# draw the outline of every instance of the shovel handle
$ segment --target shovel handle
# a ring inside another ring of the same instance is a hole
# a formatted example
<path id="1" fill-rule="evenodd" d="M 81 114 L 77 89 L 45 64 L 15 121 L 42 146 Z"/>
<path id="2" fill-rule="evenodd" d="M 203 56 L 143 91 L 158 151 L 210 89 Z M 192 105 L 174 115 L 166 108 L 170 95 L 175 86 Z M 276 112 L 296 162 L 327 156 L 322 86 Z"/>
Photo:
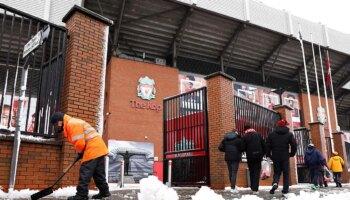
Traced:
<path id="1" fill-rule="evenodd" d="M 64 170 L 59 177 L 54 183 L 52 186 L 52 187 L 57 184 L 68 171 L 82 158 L 79 156 L 77 156 L 73 162 L 66 168 Z"/>

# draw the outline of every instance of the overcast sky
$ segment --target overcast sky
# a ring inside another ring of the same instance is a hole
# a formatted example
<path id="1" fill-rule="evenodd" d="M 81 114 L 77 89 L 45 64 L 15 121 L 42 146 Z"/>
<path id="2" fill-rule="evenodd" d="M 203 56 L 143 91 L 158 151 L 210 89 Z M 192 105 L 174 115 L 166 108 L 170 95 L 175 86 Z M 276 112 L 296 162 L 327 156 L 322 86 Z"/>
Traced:
<path id="1" fill-rule="evenodd" d="M 316 23 L 320 22 L 328 27 L 345 33 L 350 34 L 350 0 L 256 0 L 273 7 L 279 9 L 284 9 L 290 11 L 294 15 L 304 18 Z"/>

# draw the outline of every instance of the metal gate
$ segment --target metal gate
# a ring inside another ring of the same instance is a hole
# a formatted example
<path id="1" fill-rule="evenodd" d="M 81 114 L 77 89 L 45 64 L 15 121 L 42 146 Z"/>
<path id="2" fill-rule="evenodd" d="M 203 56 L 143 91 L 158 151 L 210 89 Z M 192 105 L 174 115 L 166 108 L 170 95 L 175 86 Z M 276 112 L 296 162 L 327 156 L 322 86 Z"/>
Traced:
<path id="1" fill-rule="evenodd" d="M 244 124 L 248 123 L 265 139 L 272 131 L 276 124 L 281 118 L 279 113 L 273 110 L 271 110 L 260 105 L 247 100 L 237 96 L 234 96 L 234 101 L 235 107 L 234 116 L 236 128 L 239 134 L 244 134 Z"/>
<path id="2" fill-rule="evenodd" d="M 327 158 L 325 159 L 329 160 L 331 158 L 333 150 L 332 152 L 332 138 L 330 137 L 325 137 L 326 145 L 327 154 Z"/>
<path id="3" fill-rule="evenodd" d="M 168 181 L 168 164 L 169 160 L 172 160 L 172 185 L 182 186 L 189 185 L 209 185 L 209 162 L 207 120 L 207 91 L 205 87 L 199 89 L 172 97 L 168 98 L 163 101 L 164 115 L 163 134 L 164 132 L 164 182 Z"/>
<path id="4" fill-rule="evenodd" d="M 297 143 L 297 147 L 296 160 L 297 168 L 298 182 L 301 183 L 308 183 L 310 182 L 309 178 L 310 176 L 309 171 L 305 165 L 304 156 L 308 146 L 310 143 L 309 129 L 305 128 L 306 127 L 302 127 L 300 128 L 294 129 L 294 135 Z"/>
<path id="5" fill-rule="evenodd" d="M 14 130 L 17 112 L 20 87 L 20 82 L 24 60 L 22 54 L 24 45 L 40 30 L 46 25 L 50 25 L 51 29 L 49 37 L 45 43 L 31 55 L 29 66 L 26 93 L 26 97 L 24 101 L 23 115 L 21 117 L 22 124 L 20 129 L 23 134 L 37 135 L 45 137 L 55 137 L 49 127 L 49 118 L 52 113 L 59 110 L 61 92 L 66 49 L 67 30 L 63 27 L 48 22 L 0 3 L 0 96 L 0 104 L 1 124 L 0 129 L 10 132 Z"/>
<path id="6" fill-rule="evenodd" d="M 297 165 L 305 165 L 304 156 L 308 146 L 310 144 L 309 129 L 308 129 L 304 127 L 300 128 L 294 129 L 294 133 L 297 144 L 297 150 L 296 157 Z"/>

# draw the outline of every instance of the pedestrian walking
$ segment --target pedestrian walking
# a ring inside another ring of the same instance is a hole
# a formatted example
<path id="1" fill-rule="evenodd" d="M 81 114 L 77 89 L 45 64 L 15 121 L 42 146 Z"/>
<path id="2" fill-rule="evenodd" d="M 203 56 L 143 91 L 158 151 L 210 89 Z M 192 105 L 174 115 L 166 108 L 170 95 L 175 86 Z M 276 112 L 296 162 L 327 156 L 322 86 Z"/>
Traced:
<path id="1" fill-rule="evenodd" d="M 310 173 L 311 182 L 312 184 L 311 188 L 315 190 L 319 188 L 320 181 L 322 177 L 321 170 L 320 170 L 326 162 L 320 151 L 315 148 L 314 144 L 309 144 L 306 152 L 304 158 L 305 164 L 308 168 Z"/>
<path id="2" fill-rule="evenodd" d="M 257 195 L 259 194 L 258 189 L 259 191 L 259 182 L 261 167 L 261 162 L 265 154 L 265 150 L 264 141 L 261 135 L 256 132 L 248 123 L 244 127 L 244 135 L 242 138 L 243 143 L 244 147 L 244 151 L 246 152 L 248 168 L 249 168 L 250 182 L 250 187 L 253 192 L 253 194 Z"/>
<path id="3" fill-rule="evenodd" d="M 273 162 L 274 175 L 272 185 L 272 189 L 270 190 L 270 194 L 274 194 L 275 191 L 278 187 L 280 177 L 283 172 L 283 186 L 282 193 L 286 195 L 289 191 L 289 183 L 290 165 L 289 158 L 295 156 L 297 150 L 297 146 L 296 141 L 293 135 L 289 130 L 288 126 L 289 124 L 287 120 L 283 119 L 278 121 L 274 131 L 269 134 L 267 138 L 266 145 L 266 153 L 267 157 L 270 157 Z"/>
<path id="4" fill-rule="evenodd" d="M 236 187 L 236 181 L 237 173 L 239 166 L 239 164 L 241 160 L 243 148 L 243 144 L 241 139 L 239 135 L 238 134 L 236 129 L 234 129 L 230 132 L 225 134 L 225 135 L 219 146 L 219 149 L 221 152 L 225 152 L 225 161 L 226 161 L 229 173 L 229 178 L 231 185 L 231 192 L 235 193 L 239 193 Z"/>
<path id="5" fill-rule="evenodd" d="M 344 164 L 344 160 L 337 154 L 339 153 L 335 151 L 332 153 L 332 157 L 329 159 L 328 164 L 328 168 L 333 171 L 334 179 L 334 180 L 336 183 L 336 187 L 342 187 L 341 180 L 341 176 L 343 169 Z"/>
<path id="6" fill-rule="evenodd" d="M 51 118 L 51 122 L 54 126 L 55 133 L 63 133 L 69 142 L 71 142 L 78 151 L 82 159 L 79 174 L 79 183 L 78 183 L 76 195 L 68 198 L 68 200 L 88 200 L 88 187 L 92 176 L 96 185 L 99 190 L 98 194 L 92 196 L 93 199 L 101 199 L 110 196 L 109 187 L 106 181 L 105 166 L 105 157 L 108 153 L 108 149 L 106 145 L 100 135 L 91 125 L 84 121 L 59 112 L 56 112 Z"/>

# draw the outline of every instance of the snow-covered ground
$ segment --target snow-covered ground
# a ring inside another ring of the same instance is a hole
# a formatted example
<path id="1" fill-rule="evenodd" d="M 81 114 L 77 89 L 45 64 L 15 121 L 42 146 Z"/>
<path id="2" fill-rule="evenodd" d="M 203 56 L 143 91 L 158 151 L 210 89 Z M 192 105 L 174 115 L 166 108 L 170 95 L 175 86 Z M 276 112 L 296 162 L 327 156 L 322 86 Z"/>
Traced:
<path id="1" fill-rule="evenodd" d="M 179 196 L 174 188 L 169 188 L 159 181 L 157 177 L 153 176 L 149 176 L 149 177 L 141 180 L 139 184 L 126 184 L 124 188 L 120 188 L 117 184 L 109 184 L 111 192 L 125 190 L 141 190 L 137 195 L 139 200 L 179 200 Z M 300 184 L 298 185 L 291 186 L 291 189 L 300 189 L 300 194 L 289 193 L 285 199 L 292 200 L 308 199 L 313 200 L 350 200 L 350 193 L 349 184 L 344 184 L 345 187 L 341 190 L 314 191 L 310 190 L 310 184 Z M 191 196 L 192 200 L 224 200 L 224 198 L 208 187 L 203 187 Z M 17 191 L 16 190 L 11 193 L 5 193 L 0 188 L 0 199 L 29 199 L 31 194 L 38 192 L 38 190 L 30 190 L 28 189 Z M 75 195 L 76 189 L 75 187 L 67 187 L 65 188 L 61 188 L 57 190 L 52 194 L 47 197 L 52 198 L 64 198 L 70 196 Z M 263 200 L 263 197 L 254 195 L 243 195 L 239 198 L 233 198 L 233 200 Z M 267 191 L 272 187 L 263 186 L 259 187 L 259 191 Z M 241 193 L 251 189 L 247 188 L 237 188 Z M 94 190 L 90 190 L 89 194 L 92 195 L 97 193 L 98 191 Z M 330 188 L 336 187 L 331 183 Z M 192 189 L 190 188 L 181 188 L 184 189 Z M 229 188 L 224 189 L 229 191 Z"/>

